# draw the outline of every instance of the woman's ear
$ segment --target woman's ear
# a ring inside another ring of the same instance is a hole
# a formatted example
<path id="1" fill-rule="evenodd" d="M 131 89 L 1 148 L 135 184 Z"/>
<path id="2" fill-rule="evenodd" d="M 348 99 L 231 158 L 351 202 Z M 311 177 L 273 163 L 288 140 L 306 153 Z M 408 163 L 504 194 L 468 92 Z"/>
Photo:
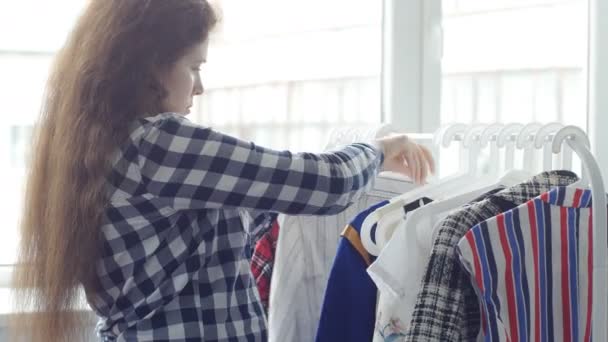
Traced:
<path id="1" fill-rule="evenodd" d="M 148 87 L 156 93 L 157 93 L 158 97 L 162 99 L 168 95 L 164 86 L 167 72 L 164 68 L 158 66 L 154 66 L 148 78 Z"/>
<path id="2" fill-rule="evenodd" d="M 157 72 L 151 72 L 148 76 L 144 84 L 145 90 L 144 89 L 145 94 L 141 94 L 144 96 L 144 102 L 147 103 L 147 106 L 153 106 L 150 108 L 155 108 L 155 111 L 165 111 L 164 106 L 164 100 L 168 95 L 167 91 L 163 85 L 161 73 Z"/>
<path id="3" fill-rule="evenodd" d="M 157 67 L 153 69 L 149 79 L 149 86 L 153 89 L 159 89 L 163 83 L 163 80 L 166 78 L 164 77 L 165 73 L 159 68 Z"/>

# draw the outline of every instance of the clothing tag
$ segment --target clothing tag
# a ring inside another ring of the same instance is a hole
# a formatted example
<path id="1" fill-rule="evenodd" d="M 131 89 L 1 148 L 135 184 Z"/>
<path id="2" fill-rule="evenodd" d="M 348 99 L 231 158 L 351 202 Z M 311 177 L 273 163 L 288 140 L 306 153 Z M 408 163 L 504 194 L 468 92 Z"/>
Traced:
<path id="1" fill-rule="evenodd" d="M 407 215 L 407 213 L 417 209 L 429 203 L 433 202 L 433 200 L 427 197 L 422 197 L 415 201 L 411 202 L 404 206 L 403 205 L 404 214 Z"/>

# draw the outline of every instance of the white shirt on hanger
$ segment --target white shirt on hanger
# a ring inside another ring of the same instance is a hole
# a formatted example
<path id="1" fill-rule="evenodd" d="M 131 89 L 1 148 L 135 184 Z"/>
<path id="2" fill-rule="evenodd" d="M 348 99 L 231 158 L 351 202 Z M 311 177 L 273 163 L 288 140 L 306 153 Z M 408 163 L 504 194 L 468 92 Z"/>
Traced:
<path id="1" fill-rule="evenodd" d="M 383 342 L 391 337 L 396 338 L 404 335 L 413 311 L 421 280 L 431 251 L 433 228 L 431 221 L 436 222 L 444 218 L 448 213 L 442 213 L 436 218 L 424 218 L 420 223 L 428 234 L 418 235 L 417 229 L 405 229 L 404 225 L 398 227 L 387 245 L 376 260 L 368 269 L 368 273 L 378 288 L 378 302 L 373 342 Z"/>
<path id="2" fill-rule="evenodd" d="M 432 209 L 442 207 L 441 201 L 436 201 L 416 210 L 424 210 L 425 214 L 413 225 L 405 219 L 401 218 L 402 223 L 398 226 L 385 247 L 375 261 L 370 266 L 367 271 L 377 287 L 379 293 L 373 342 L 384 342 L 405 336 L 416 303 L 418 292 L 431 252 L 431 247 L 437 232 L 436 228 L 448 215 L 451 211 L 500 185 L 496 185 L 480 189 L 445 200 L 453 203 L 457 206 L 448 210 L 442 210 Z M 397 213 L 402 216 L 402 211 Z M 387 221 L 391 221 L 390 217 Z"/>
<path id="3" fill-rule="evenodd" d="M 360 212 L 379 202 L 395 197 L 414 188 L 411 182 L 393 178 L 380 176 L 377 179 L 373 190 L 354 203 L 345 211 L 337 215 L 321 217 L 309 216 L 280 216 L 281 230 L 279 235 L 271 284 L 268 323 L 269 342 L 298 341 L 314 341 L 318 326 L 323 299 L 330 271 L 335 257 L 340 235 L 346 225 Z"/>

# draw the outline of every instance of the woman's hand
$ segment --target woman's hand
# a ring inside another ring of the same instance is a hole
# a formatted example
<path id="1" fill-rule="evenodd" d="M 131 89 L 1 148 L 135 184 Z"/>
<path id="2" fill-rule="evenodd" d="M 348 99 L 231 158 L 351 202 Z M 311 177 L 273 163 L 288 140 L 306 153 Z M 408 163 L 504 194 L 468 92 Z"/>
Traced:
<path id="1" fill-rule="evenodd" d="M 389 171 L 399 173 L 407 176 L 418 184 L 424 184 L 428 175 L 435 172 L 435 164 L 431 153 L 427 148 L 412 141 L 404 134 L 393 134 L 376 140 L 381 147 L 384 153 L 384 162 L 383 171 Z"/>

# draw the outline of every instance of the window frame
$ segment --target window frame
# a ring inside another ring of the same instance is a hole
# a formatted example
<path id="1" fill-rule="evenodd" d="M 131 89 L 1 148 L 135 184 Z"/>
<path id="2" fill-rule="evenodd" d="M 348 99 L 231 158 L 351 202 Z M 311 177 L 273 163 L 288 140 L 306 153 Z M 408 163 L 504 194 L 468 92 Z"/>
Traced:
<path id="1" fill-rule="evenodd" d="M 440 120 L 441 80 L 441 48 L 442 42 L 441 19 L 441 0 L 384 0 L 383 8 L 382 81 L 382 90 L 381 99 L 383 121 L 389 122 L 402 131 L 416 133 L 432 133 L 439 125 Z M 605 131 L 608 127 L 608 113 L 608 100 L 608 96 L 601 96 L 600 89 L 608 89 L 608 64 L 599 62 L 608 60 L 608 2 L 601 0 L 589 0 L 589 48 L 587 129 L 590 136 L 593 152 L 603 172 L 604 179 L 608 179 L 608 150 L 600 148 L 608 146 L 608 135 Z M 0 288 L 9 288 L 13 265 L 0 265 Z"/>
<path id="2" fill-rule="evenodd" d="M 608 2 L 601 0 L 589 0 L 589 45 L 588 90 L 587 132 L 589 133 L 593 153 L 602 171 L 605 185 L 608 181 L 608 151 L 606 148 L 608 145 L 608 134 L 605 133 L 608 128 L 608 96 L 602 96 L 602 90 L 608 89 L 608 64 L 604 61 L 608 61 Z"/>
<path id="3" fill-rule="evenodd" d="M 384 0 L 383 13 L 382 78 L 382 106 L 383 120 L 390 123 L 396 128 L 404 132 L 421 133 L 432 133 L 439 126 L 440 120 L 441 81 L 442 34 L 441 21 L 441 0 Z"/>
<path id="4" fill-rule="evenodd" d="M 608 3 L 604 0 L 589 0 L 589 40 L 588 83 L 587 131 L 590 137 L 592 151 L 599 165 L 605 184 L 608 176 L 608 150 L 602 147 L 608 146 L 608 136 L 605 131 L 608 127 L 608 97 L 602 95 L 600 90 L 608 88 L 608 65 L 604 62 L 608 57 L 608 18 Z M 598 289 L 600 300 L 594 304 L 593 316 L 598 315 L 605 318 L 607 301 L 605 289 Z M 605 326 L 598 324 L 593 326 L 593 335 L 606 335 Z M 607 267 L 606 259 L 602 261 L 594 261 L 594 269 Z"/>
<path id="5" fill-rule="evenodd" d="M 0 55 L 4 54 L 13 55 L 13 54 L 20 55 L 22 54 L 48 57 L 52 57 L 56 51 L 44 49 L 37 50 L 29 48 L 25 50 L 0 49 Z M 11 288 L 12 283 L 11 281 L 13 269 L 18 266 L 18 264 L 0 264 L 0 289 Z M 379 124 L 382 119 L 380 108 L 380 104 L 375 110 L 373 114 L 377 119 Z M 310 82 L 315 80 L 308 80 L 310 79 L 302 80 L 299 79 L 292 81 L 286 83 L 300 82 L 298 81 L 306 82 Z M 380 103 L 382 103 L 382 95 L 380 95 Z M 0 328 L 2 327 L 1 320 L 0 322 Z M 382 61 L 379 62 L 382 64 Z M 379 76 L 382 77 L 382 74 Z M 363 125 L 364 123 L 359 124 Z M 348 77 L 349 79 L 352 77 Z"/>
<path id="6" fill-rule="evenodd" d="M 0 265 L 0 288 L 10 288 L 11 286 L 11 278 L 12 272 L 15 266 L 16 265 Z"/>
<path id="7" fill-rule="evenodd" d="M 441 83 L 441 62 L 443 39 L 441 25 L 442 19 L 441 0 L 413 0 L 409 1 L 385 0 L 384 14 L 382 94 L 383 118 L 405 132 L 424 133 L 433 133 L 440 124 Z M 590 137 L 592 151 L 601 168 L 606 184 L 608 177 L 608 149 L 602 147 L 608 146 L 608 96 L 602 96 L 601 89 L 608 89 L 608 64 L 600 62 L 608 60 L 608 2 L 601 0 L 588 0 L 588 55 L 589 61 L 587 71 L 587 127 L 582 127 Z"/>

